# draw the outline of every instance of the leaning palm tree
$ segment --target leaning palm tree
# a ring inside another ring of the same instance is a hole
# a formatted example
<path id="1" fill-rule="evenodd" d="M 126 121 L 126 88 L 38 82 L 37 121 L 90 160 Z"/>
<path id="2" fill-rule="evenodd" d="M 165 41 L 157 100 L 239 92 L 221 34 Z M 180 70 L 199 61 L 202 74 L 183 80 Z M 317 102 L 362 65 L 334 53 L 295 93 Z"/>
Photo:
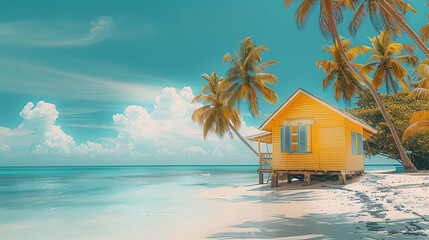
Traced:
<path id="1" fill-rule="evenodd" d="M 388 126 L 400 154 L 405 172 L 415 172 L 417 170 L 406 154 L 405 150 L 393 124 L 376 90 L 372 86 L 371 84 L 358 69 L 354 66 L 352 62 L 348 60 L 347 55 L 341 43 L 341 38 L 338 32 L 337 23 L 342 22 L 342 8 L 352 8 L 356 5 L 354 0 L 339 0 L 335 1 L 329 0 L 300 0 L 301 2 L 295 14 L 298 27 L 303 28 L 307 21 L 309 14 L 316 4 L 320 3 L 319 28 L 326 37 L 331 36 L 334 42 L 338 43 L 340 54 L 349 68 L 358 79 L 361 82 L 367 87 L 377 104 Z M 289 7 L 295 0 L 284 0 L 285 7 Z"/>
<path id="2" fill-rule="evenodd" d="M 201 75 L 208 83 L 202 88 L 202 93 L 194 97 L 193 102 L 203 101 L 205 105 L 195 110 L 192 116 L 192 120 L 202 126 L 203 126 L 203 139 L 207 138 L 208 133 L 212 132 L 221 137 L 228 133 L 232 130 L 255 154 L 259 156 L 258 152 L 245 140 L 237 130 L 241 124 L 241 117 L 238 110 L 227 105 L 227 100 L 230 96 L 225 90 L 229 85 L 223 78 L 218 76 L 214 71 L 211 75 L 205 74 Z"/>
<path id="3" fill-rule="evenodd" d="M 351 99 L 356 95 L 359 95 L 363 89 L 358 79 L 354 75 L 343 60 L 339 51 L 339 47 L 336 42 L 333 46 L 326 46 L 322 52 L 329 52 L 334 61 L 326 60 L 317 61 L 316 64 L 318 68 L 323 70 L 327 76 L 325 78 L 322 82 L 323 88 L 324 90 L 329 86 L 333 84 L 335 95 L 335 99 L 338 100 L 342 98 L 344 102 L 350 103 Z M 342 40 L 342 45 L 344 48 L 347 56 L 350 61 L 354 61 L 360 53 L 364 54 L 366 50 L 362 46 L 358 46 L 353 48 L 353 44 L 347 40 Z M 362 65 L 354 64 L 358 67 L 362 67 Z"/>
<path id="4" fill-rule="evenodd" d="M 269 49 L 262 45 L 258 46 L 254 45 L 250 37 L 246 37 L 240 44 L 238 54 L 233 58 L 229 52 L 224 57 L 223 63 L 227 61 L 231 62 L 232 66 L 228 71 L 226 81 L 230 85 L 227 91 L 231 96 L 228 102 L 231 105 L 237 104 L 238 109 L 242 100 L 249 102 L 249 110 L 252 116 L 259 116 L 258 103 L 259 105 L 258 93 L 268 102 L 272 104 L 276 104 L 278 100 L 278 96 L 275 91 L 270 88 L 266 85 L 267 83 L 273 85 L 277 84 L 277 78 L 274 74 L 263 72 L 271 65 L 278 64 L 278 61 L 269 61 L 262 63 L 261 56 L 261 52 Z"/>
<path id="5" fill-rule="evenodd" d="M 414 68 L 418 66 L 420 59 L 416 56 L 413 55 L 416 48 L 415 46 L 407 44 L 401 44 L 391 41 L 390 30 L 385 30 L 380 33 L 380 35 L 373 38 L 369 38 L 373 47 L 368 47 L 368 49 L 373 55 L 368 59 L 367 64 L 360 71 L 367 74 L 375 72 L 372 81 L 372 86 L 377 90 L 384 82 L 387 94 L 389 94 L 389 90 L 391 87 L 396 94 L 400 85 L 406 84 L 405 78 L 408 74 L 408 71 L 400 64 L 403 63 Z M 406 53 L 410 55 L 399 55 Z"/>
<path id="6" fill-rule="evenodd" d="M 422 39 L 417 35 L 412 28 L 408 25 L 404 19 L 404 16 L 409 10 L 416 14 L 416 12 L 412 5 L 403 0 L 348 0 L 352 1 L 354 6 L 360 5 L 355 11 L 355 15 L 349 27 L 350 32 L 353 36 L 361 24 L 365 16 L 369 15 L 371 21 L 376 30 L 380 32 L 382 29 L 387 28 L 396 34 L 400 34 L 400 29 L 404 30 L 413 40 L 429 59 L 429 49 L 425 44 L 424 39 L 429 39 L 429 26 L 424 26 L 420 31 Z"/>

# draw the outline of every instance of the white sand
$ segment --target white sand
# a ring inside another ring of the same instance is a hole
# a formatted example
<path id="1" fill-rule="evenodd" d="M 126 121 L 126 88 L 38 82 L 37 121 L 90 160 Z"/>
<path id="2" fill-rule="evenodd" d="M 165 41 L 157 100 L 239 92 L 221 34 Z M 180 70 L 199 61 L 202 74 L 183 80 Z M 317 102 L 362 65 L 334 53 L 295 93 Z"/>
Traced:
<path id="1" fill-rule="evenodd" d="M 196 230 L 182 238 L 187 239 L 353 239 L 426 239 L 429 235 L 429 173 L 409 174 L 398 174 L 382 172 L 370 172 L 358 179 L 354 179 L 344 186 L 338 185 L 334 182 L 320 182 L 314 181 L 311 186 L 303 186 L 303 182 L 284 183 L 278 188 L 272 189 L 267 185 L 256 185 L 234 188 L 217 188 L 208 190 L 203 197 L 212 199 L 217 202 L 222 217 L 217 219 L 217 223 L 208 228 L 198 228 L 198 224 L 195 225 Z"/>

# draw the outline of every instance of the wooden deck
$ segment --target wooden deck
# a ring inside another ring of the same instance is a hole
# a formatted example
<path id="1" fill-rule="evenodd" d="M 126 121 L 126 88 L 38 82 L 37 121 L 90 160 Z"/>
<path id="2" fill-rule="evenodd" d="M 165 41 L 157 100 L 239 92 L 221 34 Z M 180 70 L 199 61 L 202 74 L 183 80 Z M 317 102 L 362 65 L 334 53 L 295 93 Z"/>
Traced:
<path id="1" fill-rule="evenodd" d="M 341 184 L 346 184 L 346 177 L 352 177 L 358 175 L 363 175 L 364 171 L 333 171 L 309 170 L 284 170 L 262 169 L 258 169 L 259 177 L 259 183 L 263 185 L 263 174 L 268 172 L 271 176 L 271 187 L 279 187 L 279 180 L 287 180 L 288 183 L 291 183 L 293 178 L 297 178 L 304 179 L 305 185 L 311 185 L 311 176 L 314 175 L 322 176 L 323 175 L 334 175 L 338 176 L 339 182 Z"/>

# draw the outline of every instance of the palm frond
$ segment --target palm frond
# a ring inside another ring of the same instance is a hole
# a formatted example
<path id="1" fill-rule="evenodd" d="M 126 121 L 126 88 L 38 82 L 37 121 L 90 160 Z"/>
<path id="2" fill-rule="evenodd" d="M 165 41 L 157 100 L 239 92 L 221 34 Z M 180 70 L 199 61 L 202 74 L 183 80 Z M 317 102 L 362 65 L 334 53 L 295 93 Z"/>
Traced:
<path id="1" fill-rule="evenodd" d="M 409 121 L 410 124 L 413 124 L 420 121 L 429 121 L 429 111 L 417 111 L 419 112 L 415 112 L 411 117 Z"/>
<path id="2" fill-rule="evenodd" d="M 402 135 L 402 140 L 405 141 L 410 137 L 416 134 L 429 133 L 429 121 L 420 121 L 412 124 L 405 130 L 403 136 Z"/>
<path id="3" fill-rule="evenodd" d="M 415 88 L 411 93 L 416 99 L 420 99 L 426 101 L 428 101 L 429 103 L 429 89 L 423 88 Z"/>
<path id="4" fill-rule="evenodd" d="M 258 95 L 256 90 L 269 88 L 264 85 L 269 84 L 273 85 L 277 84 L 277 77 L 273 74 L 264 72 L 269 66 L 277 64 L 279 63 L 276 61 L 269 61 L 262 63 L 262 58 L 261 56 L 262 52 L 269 49 L 263 45 L 257 46 L 253 43 L 251 38 L 247 36 L 240 44 L 238 53 L 235 59 L 229 60 L 233 58 L 226 56 L 227 60 L 231 62 L 232 66 L 228 71 L 228 76 L 225 81 L 230 84 L 225 93 L 229 98 L 227 103 L 230 108 L 236 104 L 238 109 L 240 109 L 240 102 L 244 100 L 249 102 L 249 109 L 252 115 L 257 116 L 258 114 Z M 276 98 L 272 98 L 271 96 L 264 96 L 264 94 L 260 92 L 263 97 L 270 103 L 276 103 L 278 98 L 275 93 Z M 262 87 L 256 88 L 256 84 L 266 87 Z"/>
<path id="5" fill-rule="evenodd" d="M 296 19 L 298 28 L 301 30 L 303 29 L 306 24 L 308 20 L 309 14 L 312 9 L 315 8 L 315 3 L 319 0 L 303 0 L 298 7 L 298 8 L 295 14 Z"/>
<path id="6" fill-rule="evenodd" d="M 420 59 L 416 56 L 398 56 L 400 57 L 396 57 L 393 59 L 394 61 L 403 63 L 414 68 L 418 67 L 419 63 L 420 63 Z"/>
<path id="7" fill-rule="evenodd" d="M 425 77 L 425 76 L 429 76 L 429 59 L 424 59 L 420 64 L 417 70 L 417 73 L 422 76 Z"/>
<path id="8" fill-rule="evenodd" d="M 429 39 L 429 23 L 426 23 L 418 32 L 420 35 L 421 40 L 425 42 L 426 44 Z"/>
<path id="9" fill-rule="evenodd" d="M 348 29 L 351 36 L 355 37 L 358 29 L 361 25 L 364 19 L 367 14 L 368 10 L 367 9 L 367 5 L 365 4 L 361 4 L 355 13 L 355 14 L 350 23 Z"/>

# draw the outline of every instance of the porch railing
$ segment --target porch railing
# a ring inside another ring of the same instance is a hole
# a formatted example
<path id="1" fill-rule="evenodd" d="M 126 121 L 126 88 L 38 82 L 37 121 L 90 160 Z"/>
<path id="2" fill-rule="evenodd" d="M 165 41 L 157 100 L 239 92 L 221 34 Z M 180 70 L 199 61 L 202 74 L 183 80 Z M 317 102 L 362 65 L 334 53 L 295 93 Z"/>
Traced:
<path id="1" fill-rule="evenodd" d="M 260 156 L 261 159 L 272 159 L 272 153 L 261 153 Z"/>
<path id="2" fill-rule="evenodd" d="M 271 170 L 272 168 L 272 153 L 260 153 L 259 169 L 260 168 L 262 170 Z"/>

